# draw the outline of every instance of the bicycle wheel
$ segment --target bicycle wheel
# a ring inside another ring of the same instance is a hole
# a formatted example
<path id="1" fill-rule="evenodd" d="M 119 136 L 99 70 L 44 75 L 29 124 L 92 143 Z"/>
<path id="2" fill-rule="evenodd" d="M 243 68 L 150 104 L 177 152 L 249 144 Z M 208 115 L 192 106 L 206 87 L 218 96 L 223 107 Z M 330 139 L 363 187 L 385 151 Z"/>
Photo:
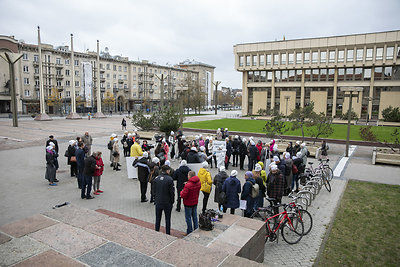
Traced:
<path id="1" fill-rule="evenodd" d="M 331 187 L 330 182 L 326 179 L 324 179 L 324 185 L 328 192 L 331 192 Z"/>
<path id="2" fill-rule="evenodd" d="M 304 228 L 304 234 L 302 235 L 306 235 L 311 231 L 313 224 L 312 216 L 311 215 L 308 211 L 301 208 L 298 208 L 298 213 L 300 216 L 301 221 L 303 222 Z"/>
<path id="3" fill-rule="evenodd" d="M 288 214 L 289 218 L 285 221 L 281 227 L 281 234 L 284 240 L 289 244 L 295 244 L 299 242 L 302 239 L 304 231 L 304 227 L 303 223 L 299 217 L 299 216 L 293 213 L 294 214 Z"/>
<path id="4" fill-rule="evenodd" d="M 326 167 L 325 168 L 326 176 L 328 181 L 331 181 L 333 178 L 333 170 L 328 166 Z"/>

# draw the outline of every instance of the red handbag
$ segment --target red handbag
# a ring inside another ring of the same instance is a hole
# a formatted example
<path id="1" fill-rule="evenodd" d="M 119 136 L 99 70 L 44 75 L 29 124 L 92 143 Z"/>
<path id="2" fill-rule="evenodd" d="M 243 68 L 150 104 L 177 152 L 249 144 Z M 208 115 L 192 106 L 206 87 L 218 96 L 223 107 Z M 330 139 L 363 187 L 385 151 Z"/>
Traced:
<path id="1" fill-rule="evenodd" d="M 298 173 L 298 169 L 296 165 L 294 164 L 292 164 L 292 172 L 293 174 L 297 174 Z"/>

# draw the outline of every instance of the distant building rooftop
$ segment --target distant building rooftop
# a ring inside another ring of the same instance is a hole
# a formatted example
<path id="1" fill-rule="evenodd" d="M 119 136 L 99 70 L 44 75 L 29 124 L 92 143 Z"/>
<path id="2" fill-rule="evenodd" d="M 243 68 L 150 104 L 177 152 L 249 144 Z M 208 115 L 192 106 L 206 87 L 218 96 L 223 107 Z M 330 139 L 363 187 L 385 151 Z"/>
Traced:
<path id="1" fill-rule="evenodd" d="M 205 66 L 211 68 L 215 68 L 215 66 L 214 66 L 200 62 L 198 61 L 186 59 L 185 61 L 179 63 L 180 66 L 198 65 Z"/>

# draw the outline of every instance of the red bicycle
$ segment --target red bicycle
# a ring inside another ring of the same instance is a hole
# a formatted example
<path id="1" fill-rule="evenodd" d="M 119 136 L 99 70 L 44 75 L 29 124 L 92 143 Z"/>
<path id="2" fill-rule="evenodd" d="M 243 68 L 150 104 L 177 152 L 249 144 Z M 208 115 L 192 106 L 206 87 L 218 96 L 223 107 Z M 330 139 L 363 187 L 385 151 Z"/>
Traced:
<path id="1" fill-rule="evenodd" d="M 287 212 L 286 208 L 289 206 L 285 204 L 279 204 L 274 206 L 264 207 L 260 208 L 252 214 L 251 218 L 258 217 L 264 218 L 264 216 L 269 216 L 265 219 L 266 225 L 266 232 L 265 243 L 268 239 L 271 242 L 277 240 L 278 234 L 277 233 L 280 228 L 282 237 L 288 244 L 295 244 L 300 241 L 304 234 L 304 225 L 301 218 L 297 213 L 293 212 Z M 281 207 L 283 205 L 284 209 L 281 213 L 275 214 L 273 212 L 273 208 L 277 208 Z"/>

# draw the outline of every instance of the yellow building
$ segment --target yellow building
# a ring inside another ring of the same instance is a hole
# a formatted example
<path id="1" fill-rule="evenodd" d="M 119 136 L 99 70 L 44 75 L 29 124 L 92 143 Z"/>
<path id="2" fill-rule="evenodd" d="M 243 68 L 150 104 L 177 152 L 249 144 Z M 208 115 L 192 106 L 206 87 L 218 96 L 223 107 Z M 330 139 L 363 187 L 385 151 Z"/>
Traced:
<path id="1" fill-rule="evenodd" d="M 288 116 L 294 108 L 314 103 L 316 113 L 322 112 L 333 117 L 339 117 L 348 110 L 349 100 L 340 89 L 341 87 L 352 86 L 363 87 L 363 92 L 352 102 L 353 109 L 359 117 L 374 119 L 382 118 L 381 111 L 389 106 L 400 107 L 400 31 L 382 32 L 328 37 L 241 44 L 234 45 L 235 63 L 236 70 L 242 72 L 243 91 L 242 110 L 243 115 L 257 114 L 260 109 L 277 111 Z"/>

